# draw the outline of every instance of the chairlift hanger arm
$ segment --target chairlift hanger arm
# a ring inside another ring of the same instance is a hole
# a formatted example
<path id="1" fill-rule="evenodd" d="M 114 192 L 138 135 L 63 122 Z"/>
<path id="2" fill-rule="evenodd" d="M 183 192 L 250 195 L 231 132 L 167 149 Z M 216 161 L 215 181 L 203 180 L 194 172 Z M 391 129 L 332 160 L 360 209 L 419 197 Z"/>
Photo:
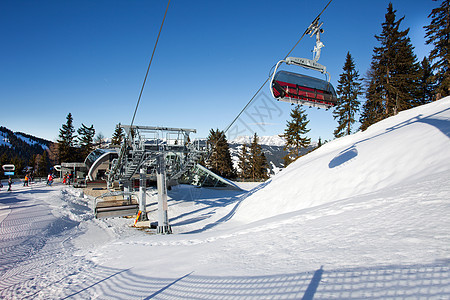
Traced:
<path id="1" fill-rule="evenodd" d="M 321 72 L 322 73 L 327 73 L 326 71 L 326 67 L 320 64 L 315 61 L 310 59 L 293 57 L 289 57 L 284 61 L 289 65 L 294 65 L 303 67 L 309 69 Z"/>

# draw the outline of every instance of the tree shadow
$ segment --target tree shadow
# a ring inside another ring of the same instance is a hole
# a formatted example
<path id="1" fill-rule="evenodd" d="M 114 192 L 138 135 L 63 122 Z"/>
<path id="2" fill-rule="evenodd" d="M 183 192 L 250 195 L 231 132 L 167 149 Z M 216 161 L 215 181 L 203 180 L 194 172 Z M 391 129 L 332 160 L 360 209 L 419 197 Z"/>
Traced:
<path id="1" fill-rule="evenodd" d="M 266 186 L 272 181 L 270 179 L 265 182 L 261 184 L 249 191 L 243 194 L 241 194 L 232 201 L 231 203 L 235 203 L 233 207 L 228 214 L 227 214 L 218 220 L 214 222 L 210 223 L 199 229 L 187 232 L 181 233 L 184 234 L 190 234 L 199 233 L 208 230 L 226 222 L 232 218 L 243 201 L 252 195 Z"/>
<path id="2" fill-rule="evenodd" d="M 353 146 L 344 150 L 339 153 L 339 155 L 332 159 L 328 165 L 330 169 L 333 168 L 337 167 L 351 160 L 357 156 L 358 154 L 358 152 L 354 144 Z"/>

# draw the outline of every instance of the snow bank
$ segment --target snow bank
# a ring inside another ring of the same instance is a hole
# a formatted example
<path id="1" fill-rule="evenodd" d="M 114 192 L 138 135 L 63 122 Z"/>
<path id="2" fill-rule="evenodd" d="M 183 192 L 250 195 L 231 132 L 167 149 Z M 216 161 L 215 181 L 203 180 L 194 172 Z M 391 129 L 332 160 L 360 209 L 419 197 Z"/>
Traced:
<path id="1" fill-rule="evenodd" d="M 317 150 L 299 159 L 272 179 L 267 186 L 243 201 L 234 218 L 235 221 L 249 223 L 281 214 L 287 213 L 373 192 L 402 183 L 406 183 L 433 175 L 450 169 L 450 96 L 435 102 L 402 112 L 395 116 L 382 121 L 361 132 L 329 142 Z"/>

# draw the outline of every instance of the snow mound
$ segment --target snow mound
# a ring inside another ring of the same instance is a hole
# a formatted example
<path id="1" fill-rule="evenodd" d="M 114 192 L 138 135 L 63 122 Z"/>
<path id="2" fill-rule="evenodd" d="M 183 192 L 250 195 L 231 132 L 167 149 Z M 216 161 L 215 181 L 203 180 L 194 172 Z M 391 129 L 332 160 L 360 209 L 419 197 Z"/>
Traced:
<path id="1" fill-rule="evenodd" d="M 364 131 L 329 142 L 320 148 L 294 162 L 283 171 L 272 178 L 265 187 L 244 200 L 233 218 L 237 221 L 247 223 L 256 221 L 282 214 L 313 207 L 377 191 L 397 185 L 428 178 L 433 175 L 450 170 L 450 96 L 438 101 L 402 112 L 396 116 L 383 120 Z"/>

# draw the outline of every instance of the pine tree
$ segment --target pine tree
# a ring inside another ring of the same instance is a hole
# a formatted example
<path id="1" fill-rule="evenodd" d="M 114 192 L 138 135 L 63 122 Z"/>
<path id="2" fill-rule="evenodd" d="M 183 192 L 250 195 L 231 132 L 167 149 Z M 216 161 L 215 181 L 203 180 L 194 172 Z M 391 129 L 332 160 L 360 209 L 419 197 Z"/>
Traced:
<path id="1" fill-rule="evenodd" d="M 211 148 L 211 153 L 207 162 L 207 167 L 212 171 L 222 177 L 227 178 L 234 178 L 236 173 L 234 169 L 231 157 L 229 146 L 224 131 L 215 130 L 211 129 L 208 138 L 208 143 Z"/>
<path id="2" fill-rule="evenodd" d="M 250 166 L 248 149 L 246 144 L 243 144 L 239 155 L 239 159 L 238 166 L 240 170 L 239 171 L 239 178 L 244 179 L 244 180 L 249 178 L 250 172 Z"/>
<path id="3" fill-rule="evenodd" d="M 252 142 L 250 146 L 249 169 L 251 178 L 253 181 L 257 181 L 264 180 L 268 179 L 267 169 L 268 167 L 267 160 L 262 150 L 261 146 L 258 142 L 258 137 L 255 132 Z"/>
<path id="4" fill-rule="evenodd" d="M 431 66 L 426 56 L 421 63 L 420 74 L 418 83 L 419 87 L 417 99 L 419 106 L 433 101 L 433 94 L 435 89 L 435 85 L 433 79 L 433 75 Z"/>
<path id="5" fill-rule="evenodd" d="M 409 28 L 403 31 L 399 30 L 400 25 L 404 18 L 403 17 L 396 21 L 396 12 L 393 8 L 392 3 L 389 3 L 388 10 L 385 16 L 385 21 L 382 25 L 382 33 L 375 38 L 381 43 L 381 47 L 375 47 L 369 72 L 367 77 L 368 85 L 366 96 L 367 100 L 363 107 L 363 111 L 361 115 L 361 129 L 365 129 L 372 124 L 380 120 L 396 114 L 402 110 L 408 109 L 416 104 L 415 98 L 418 94 L 416 86 L 419 74 L 419 65 L 416 57 L 413 51 L 413 47 L 408 36 Z"/>
<path id="6" fill-rule="evenodd" d="M 291 111 L 290 115 L 292 119 L 287 122 L 287 126 L 282 137 L 285 137 L 286 142 L 284 150 L 289 152 L 284 158 L 286 166 L 291 162 L 300 156 L 301 149 L 307 148 L 311 144 L 311 139 L 305 135 L 311 130 L 306 128 L 310 120 L 307 120 L 307 116 L 304 110 L 298 105 Z"/>
<path id="7" fill-rule="evenodd" d="M 49 166 L 49 161 L 48 156 L 46 151 L 45 150 L 41 156 L 40 154 L 36 155 L 36 156 L 34 160 L 34 169 L 36 170 L 37 176 L 44 177 L 48 174 Z"/>
<path id="8" fill-rule="evenodd" d="M 426 44 L 431 44 L 435 47 L 430 52 L 429 60 L 433 63 L 431 67 L 435 75 L 433 77 L 433 81 L 437 83 L 435 91 L 436 97 L 438 99 L 450 95 L 450 51 L 449 47 L 450 39 L 450 0 L 441 0 L 441 3 L 439 7 L 433 9 L 428 17 L 431 18 L 430 25 L 424 27 L 426 32 L 425 36 L 426 40 Z"/>
<path id="9" fill-rule="evenodd" d="M 94 147 L 94 142 L 93 142 L 95 134 L 95 130 L 92 124 L 90 127 L 85 126 L 82 122 L 82 126 L 77 130 L 78 135 L 79 133 L 78 139 L 80 150 L 81 160 L 83 160 L 93 151 Z"/>
<path id="10" fill-rule="evenodd" d="M 124 138 L 124 132 L 121 126 L 120 128 L 120 124 L 121 125 L 120 123 L 117 125 L 111 140 L 111 145 L 121 145 Z"/>
<path id="11" fill-rule="evenodd" d="M 75 130 L 73 124 L 73 119 L 71 113 L 69 113 L 66 118 L 66 123 L 62 125 L 62 127 L 60 130 L 58 142 L 58 155 L 61 162 L 69 162 L 74 160 L 76 156 L 75 151 L 74 144 L 74 140 L 76 137 L 74 134 Z"/>
<path id="12" fill-rule="evenodd" d="M 349 51 L 347 54 L 345 63 L 343 69 L 344 72 L 340 75 L 340 79 L 338 81 L 337 92 L 339 96 L 339 100 L 337 105 L 334 110 L 333 115 L 334 119 L 338 119 L 338 126 L 334 132 L 334 137 L 339 137 L 351 134 L 352 126 L 355 122 L 355 114 L 359 111 L 360 103 L 357 96 L 362 95 L 362 91 L 359 75 L 355 68 L 355 64 Z"/>
<path id="13" fill-rule="evenodd" d="M 57 164 L 59 160 L 58 153 L 58 143 L 51 143 L 48 148 L 47 151 L 48 153 L 49 163 L 53 165 Z"/>

